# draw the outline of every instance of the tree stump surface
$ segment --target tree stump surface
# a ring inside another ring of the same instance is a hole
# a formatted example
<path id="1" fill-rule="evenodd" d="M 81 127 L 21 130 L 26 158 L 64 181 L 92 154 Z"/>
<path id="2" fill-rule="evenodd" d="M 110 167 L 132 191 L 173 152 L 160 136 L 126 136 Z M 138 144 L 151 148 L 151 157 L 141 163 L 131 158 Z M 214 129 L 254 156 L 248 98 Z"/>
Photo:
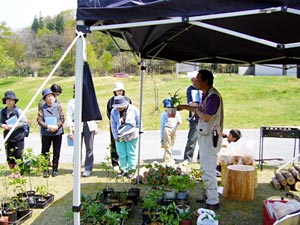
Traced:
<path id="1" fill-rule="evenodd" d="M 226 180 L 224 188 L 224 198 L 235 201 L 250 201 L 254 199 L 255 176 L 255 169 L 253 166 L 245 165 L 231 165 L 227 167 L 226 178 Z"/>

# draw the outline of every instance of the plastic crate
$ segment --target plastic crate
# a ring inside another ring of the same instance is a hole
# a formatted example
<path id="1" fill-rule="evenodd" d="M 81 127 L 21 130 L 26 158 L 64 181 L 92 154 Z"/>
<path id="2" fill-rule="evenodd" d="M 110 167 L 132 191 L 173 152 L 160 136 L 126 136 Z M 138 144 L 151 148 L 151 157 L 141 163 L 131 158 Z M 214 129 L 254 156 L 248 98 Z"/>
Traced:
<path id="1" fill-rule="evenodd" d="M 286 200 L 264 200 L 263 203 L 263 225 L 272 225 L 274 224 L 276 220 L 275 215 L 271 212 L 269 211 L 268 207 L 268 203 L 281 202 L 285 203 L 288 201 Z"/>

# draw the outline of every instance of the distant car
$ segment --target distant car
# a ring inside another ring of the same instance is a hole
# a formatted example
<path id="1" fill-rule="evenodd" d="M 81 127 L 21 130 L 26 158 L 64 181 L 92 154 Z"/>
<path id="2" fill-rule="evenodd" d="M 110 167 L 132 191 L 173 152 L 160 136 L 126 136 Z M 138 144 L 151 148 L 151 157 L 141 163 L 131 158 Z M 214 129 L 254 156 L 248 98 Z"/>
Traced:
<path id="1" fill-rule="evenodd" d="M 124 73 L 123 73 L 119 72 L 121 73 L 116 73 L 115 72 L 114 77 L 119 78 L 130 78 L 130 76 L 128 74 Z"/>

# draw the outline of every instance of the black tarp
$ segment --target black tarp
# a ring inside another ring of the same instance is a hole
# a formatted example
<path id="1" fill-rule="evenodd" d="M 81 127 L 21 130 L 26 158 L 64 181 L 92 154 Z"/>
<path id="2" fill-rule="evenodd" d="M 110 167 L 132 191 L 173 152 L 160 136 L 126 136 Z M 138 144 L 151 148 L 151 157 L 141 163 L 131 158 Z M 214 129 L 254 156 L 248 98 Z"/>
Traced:
<path id="1" fill-rule="evenodd" d="M 88 27 L 116 24 L 116 28 L 107 30 L 111 35 L 125 38 L 134 52 L 138 53 L 144 58 L 157 58 L 168 59 L 180 62 L 186 61 L 201 62 L 236 63 L 267 63 L 290 64 L 300 64 L 300 13 L 300 0 L 160 0 L 138 0 L 134 1 L 118 0 L 78 0 L 77 20 L 83 20 Z M 182 20 L 175 23 L 152 25 L 136 27 L 118 27 L 119 24 L 138 22 L 161 21 L 171 18 L 178 18 Z M 203 23 L 236 32 L 236 36 L 203 27 L 197 26 L 193 22 Z M 244 39 L 243 35 L 274 43 L 274 47 Z M 198 20 L 191 22 L 190 19 L 196 16 L 202 16 Z M 257 10 L 257 12 L 246 15 L 244 11 Z M 299 43 L 290 49 L 286 44 Z M 277 12 L 271 9 L 277 8 Z M 219 15 L 226 13 L 224 17 Z"/>

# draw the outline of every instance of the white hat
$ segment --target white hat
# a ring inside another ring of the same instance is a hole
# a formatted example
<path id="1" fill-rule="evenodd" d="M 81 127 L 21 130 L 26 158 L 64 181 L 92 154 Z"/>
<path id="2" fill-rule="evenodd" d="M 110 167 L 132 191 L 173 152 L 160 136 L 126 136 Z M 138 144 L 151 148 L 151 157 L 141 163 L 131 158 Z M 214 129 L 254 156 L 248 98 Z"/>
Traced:
<path id="1" fill-rule="evenodd" d="M 124 86 L 122 82 L 116 82 L 115 81 L 114 86 L 113 92 L 118 91 L 120 90 L 125 91 L 125 90 Z"/>
<path id="2" fill-rule="evenodd" d="M 196 77 L 198 75 L 198 71 L 193 71 L 191 72 L 187 72 L 187 77 L 191 79 Z"/>

